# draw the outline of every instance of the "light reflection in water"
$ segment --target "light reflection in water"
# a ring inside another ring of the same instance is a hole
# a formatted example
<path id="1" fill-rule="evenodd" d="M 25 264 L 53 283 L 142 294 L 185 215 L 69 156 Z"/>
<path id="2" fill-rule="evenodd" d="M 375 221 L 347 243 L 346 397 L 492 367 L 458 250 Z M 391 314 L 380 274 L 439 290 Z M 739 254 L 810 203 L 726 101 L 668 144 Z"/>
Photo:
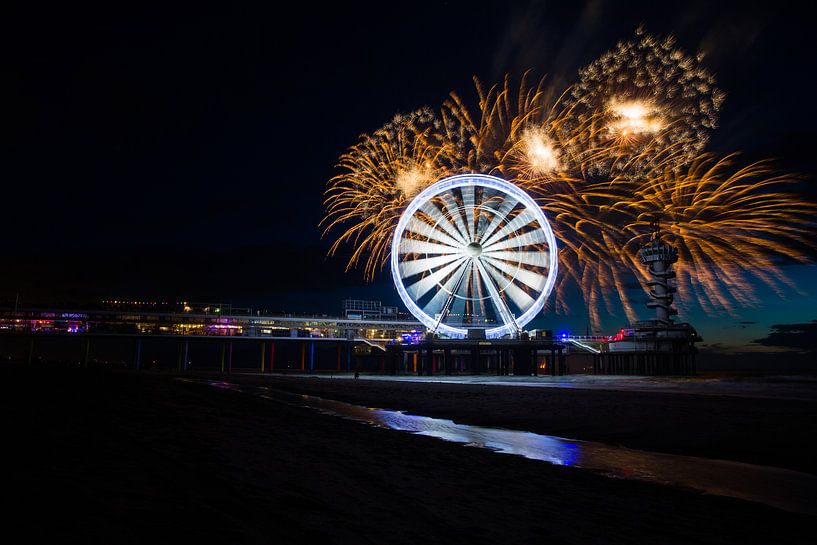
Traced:
<path id="1" fill-rule="evenodd" d="M 573 466 L 609 476 L 677 486 L 711 494 L 726 496 L 762 503 L 786 510 L 817 515 L 817 476 L 784 469 L 727 461 L 640 451 L 593 442 L 574 440 L 522 431 L 459 424 L 447 419 L 410 415 L 397 411 L 369 408 L 338 401 L 255 386 L 240 386 L 223 382 L 205 381 L 212 386 L 252 393 L 273 401 L 314 409 L 325 414 L 365 423 L 373 426 L 429 436 L 444 440 L 564 466 Z"/>

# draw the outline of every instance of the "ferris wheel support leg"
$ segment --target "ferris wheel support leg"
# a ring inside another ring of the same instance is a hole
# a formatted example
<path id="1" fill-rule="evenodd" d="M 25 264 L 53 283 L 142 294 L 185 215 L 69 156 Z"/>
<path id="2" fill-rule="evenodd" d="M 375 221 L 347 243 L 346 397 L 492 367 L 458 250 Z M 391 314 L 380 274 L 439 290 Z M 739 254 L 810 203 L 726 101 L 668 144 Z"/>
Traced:
<path id="1" fill-rule="evenodd" d="M 469 269 L 465 267 L 454 288 L 448 296 L 440 313 L 440 315 L 431 331 L 432 334 L 436 333 L 443 319 L 448 314 L 455 295 L 459 289 Z"/>

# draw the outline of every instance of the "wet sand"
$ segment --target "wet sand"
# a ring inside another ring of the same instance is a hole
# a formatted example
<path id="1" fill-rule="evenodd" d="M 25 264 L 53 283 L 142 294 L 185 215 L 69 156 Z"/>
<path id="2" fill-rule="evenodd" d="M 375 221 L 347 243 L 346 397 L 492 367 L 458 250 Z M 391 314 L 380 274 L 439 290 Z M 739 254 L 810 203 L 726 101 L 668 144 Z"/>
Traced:
<path id="1" fill-rule="evenodd" d="M 11 521 L 36 518 L 37 524 L 26 526 L 26 541 L 102 543 L 185 542 L 269 543 L 273 542 L 324 543 L 783 543 L 810 542 L 815 518 L 742 501 L 699 494 L 662 486 L 607 478 L 575 470 L 443 442 L 432 438 L 378 429 L 232 391 L 183 382 L 165 376 L 57 371 L 42 372 L 4 368 L 2 401 L 7 430 L 7 458 L 12 457 L 6 491 L 15 500 L 8 515 Z M 315 379 L 264 379 L 288 390 L 317 389 L 349 398 L 392 399 L 392 406 L 405 399 L 438 399 L 436 408 L 468 403 L 462 413 L 488 413 L 498 392 L 449 392 L 426 385 L 369 384 L 347 381 L 344 386 Z M 618 415 L 634 414 L 643 402 L 616 400 L 627 408 L 606 407 Z M 596 407 L 603 401 L 577 397 L 571 403 Z M 710 412 L 724 421 L 731 413 L 719 404 Z M 564 414 L 575 431 L 580 416 Z M 616 430 L 638 429 L 638 421 Z M 588 430 L 598 424 L 585 422 Z"/>
<path id="2" fill-rule="evenodd" d="M 817 473 L 817 400 L 752 398 L 643 391 L 596 390 L 395 381 L 358 379 L 360 380 L 274 376 L 234 376 L 231 380 L 250 383 L 261 383 L 292 391 L 325 397 L 371 407 L 404 410 L 414 414 L 444 418 L 467 424 L 515 429 L 659 452 L 737 461 Z"/>

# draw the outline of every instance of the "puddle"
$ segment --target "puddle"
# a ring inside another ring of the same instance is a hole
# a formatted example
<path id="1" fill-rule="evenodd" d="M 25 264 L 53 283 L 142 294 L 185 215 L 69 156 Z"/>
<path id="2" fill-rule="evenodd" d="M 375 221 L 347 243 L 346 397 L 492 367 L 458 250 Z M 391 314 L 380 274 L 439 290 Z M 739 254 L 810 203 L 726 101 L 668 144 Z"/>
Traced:
<path id="1" fill-rule="evenodd" d="M 474 447 L 489 449 L 497 453 L 514 455 L 558 465 L 580 468 L 611 477 L 637 480 L 685 488 L 707 493 L 762 503 L 789 511 L 817 515 L 817 476 L 790 470 L 729 461 L 649 452 L 591 442 L 514 430 L 459 424 L 451 420 L 406 414 L 400 411 L 369 408 L 348 403 L 258 386 L 241 386 L 223 382 L 180 379 L 253 394 L 274 401 L 316 410 L 324 414 L 356 421 L 378 427 L 429 436 Z"/>

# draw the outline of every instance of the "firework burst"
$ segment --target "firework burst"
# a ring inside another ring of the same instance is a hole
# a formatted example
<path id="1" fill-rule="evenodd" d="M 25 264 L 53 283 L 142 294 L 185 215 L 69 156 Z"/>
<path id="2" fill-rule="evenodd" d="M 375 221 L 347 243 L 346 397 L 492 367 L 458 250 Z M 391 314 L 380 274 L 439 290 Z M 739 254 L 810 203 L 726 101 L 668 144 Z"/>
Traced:
<path id="1" fill-rule="evenodd" d="M 584 129 L 584 125 L 576 125 L 572 134 L 563 126 L 572 113 L 562 102 L 564 95 L 556 96 L 544 77 L 534 85 L 528 85 L 528 74 L 524 74 L 517 88 L 508 74 L 502 84 L 486 88 L 478 79 L 474 79 L 478 103 L 477 111 L 473 112 L 459 95 L 453 92 L 443 106 L 443 116 L 448 126 L 459 128 L 466 146 L 461 152 L 459 163 L 463 170 L 496 174 L 520 184 L 536 185 L 547 181 L 564 179 L 577 169 L 572 157 L 567 151 L 570 144 L 581 139 L 574 132 Z"/>
<path id="2" fill-rule="evenodd" d="M 679 288 L 678 305 L 688 308 L 695 303 L 709 313 L 732 311 L 739 306 L 752 306 L 758 304 L 755 278 L 783 297 L 787 288 L 797 289 L 788 279 L 781 265 L 787 263 L 808 263 L 815 248 L 813 236 L 817 206 L 801 199 L 787 187 L 800 181 L 797 176 L 776 172 L 768 160 L 741 167 L 735 167 L 736 155 L 719 158 L 704 153 L 684 171 L 679 173 L 668 170 L 647 180 L 633 188 L 631 200 L 624 205 L 635 221 L 622 227 L 628 238 L 620 254 L 628 262 L 629 268 L 643 280 L 643 269 L 637 262 L 637 249 L 647 241 L 649 234 L 647 227 L 651 219 L 660 217 L 665 240 L 679 249 L 679 259 L 675 267 Z"/>
<path id="3" fill-rule="evenodd" d="M 715 86 L 714 77 L 700 65 L 700 57 L 690 57 L 676 47 L 672 37 L 661 40 L 637 30 L 636 40 L 622 43 L 580 71 L 580 81 L 560 94 L 543 80 L 528 86 L 526 73 L 516 88 L 508 75 L 501 84 L 487 87 L 475 78 L 477 106 L 474 110 L 453 91 L 438 113 L 427 107 L 395 118 L 379 130 L 364 136 L 340 157 L 340 173 L 330 180 L 326 201 L 325 231 L 345 228 L 329 250 L 332 255 L 346 242 L 355 247 L 346 269 L 362 263 L 368 280 L 387 263 L 393 231 L 408 202 L 425 187 L 446 176 L 466 172 L 495 174 L 514 182 L 533 196 L 545 210 L 559 243 L 559 276 L 551 305 L 559 312 L 570 312 L 569 295 L 575 285 L 582 292 L 594 329 L 601 323 L 601 308 L 614 315 L 621 308 L 631 322 L 638 320 L 631 295 L 635 281 L 646 281 L 637 251 L 650 235 L 649 223 L 661 216 L 668 242 L 680 249 L 676 269 L 681 290 L 678 301 L 682 308 L 697 303 L 710 314 L 757 303 L 756 279 L 782 294 L 789 284 L 780 261 L 807 262 L 815 247 L 810 237 L 817 208 L 786 189 L 797 177 L 775 173 L 767 161 L 736 169 L 734 155 L 719 160 L 702 152 L 716 121 L 723 95 Z"/>
<path id="4" fill-rule="evenodd" d="M 342 172 L 330 180 L 325 203 L 328 213 L 323 222 L 325 233 L 343 224 L 348 227 L 335 241 L 330 249 L 330 255 L 335 254 L 343 243 L 351 243 L 355 249 L 347 263 L 347 271 L 363 261 L 365 277 L 370 280 L 385 263 L 390 251 L 389 243 L 396 224 L 407 202 L 422 189 L 451 171 L 455 150 L 456 135 L 447 134 L 439 118 L 427 107 L 407 114 L 397 115 L 392 121 L 373 133 L 361 135 L 358 143 L 347 150 L 341 157 L 338 165 Z"/>
<path id="5" fill-rule="evenodd" d="M 587 166 L 586 173 L 591 176 L 639 176 L 658 167 L 678 168 L 690 163 L 703 149 L 717 123 L 717 114 L 724 97 L 723 93 L 716 88 L 714 76 L 701 66 L 701 56 L 691 57 L 678 48 L 672 36 L 661 40 L 647 34 L 639 27 L 634 41 L 622 42 L 580 71 L 580 79 L 574 86 L 567 101 L 575 110 L 574 124 L 591 122 L 595 130 L 583 132 L 590 137 L 581 143 L 576 153 L 584 159 Z"/>

